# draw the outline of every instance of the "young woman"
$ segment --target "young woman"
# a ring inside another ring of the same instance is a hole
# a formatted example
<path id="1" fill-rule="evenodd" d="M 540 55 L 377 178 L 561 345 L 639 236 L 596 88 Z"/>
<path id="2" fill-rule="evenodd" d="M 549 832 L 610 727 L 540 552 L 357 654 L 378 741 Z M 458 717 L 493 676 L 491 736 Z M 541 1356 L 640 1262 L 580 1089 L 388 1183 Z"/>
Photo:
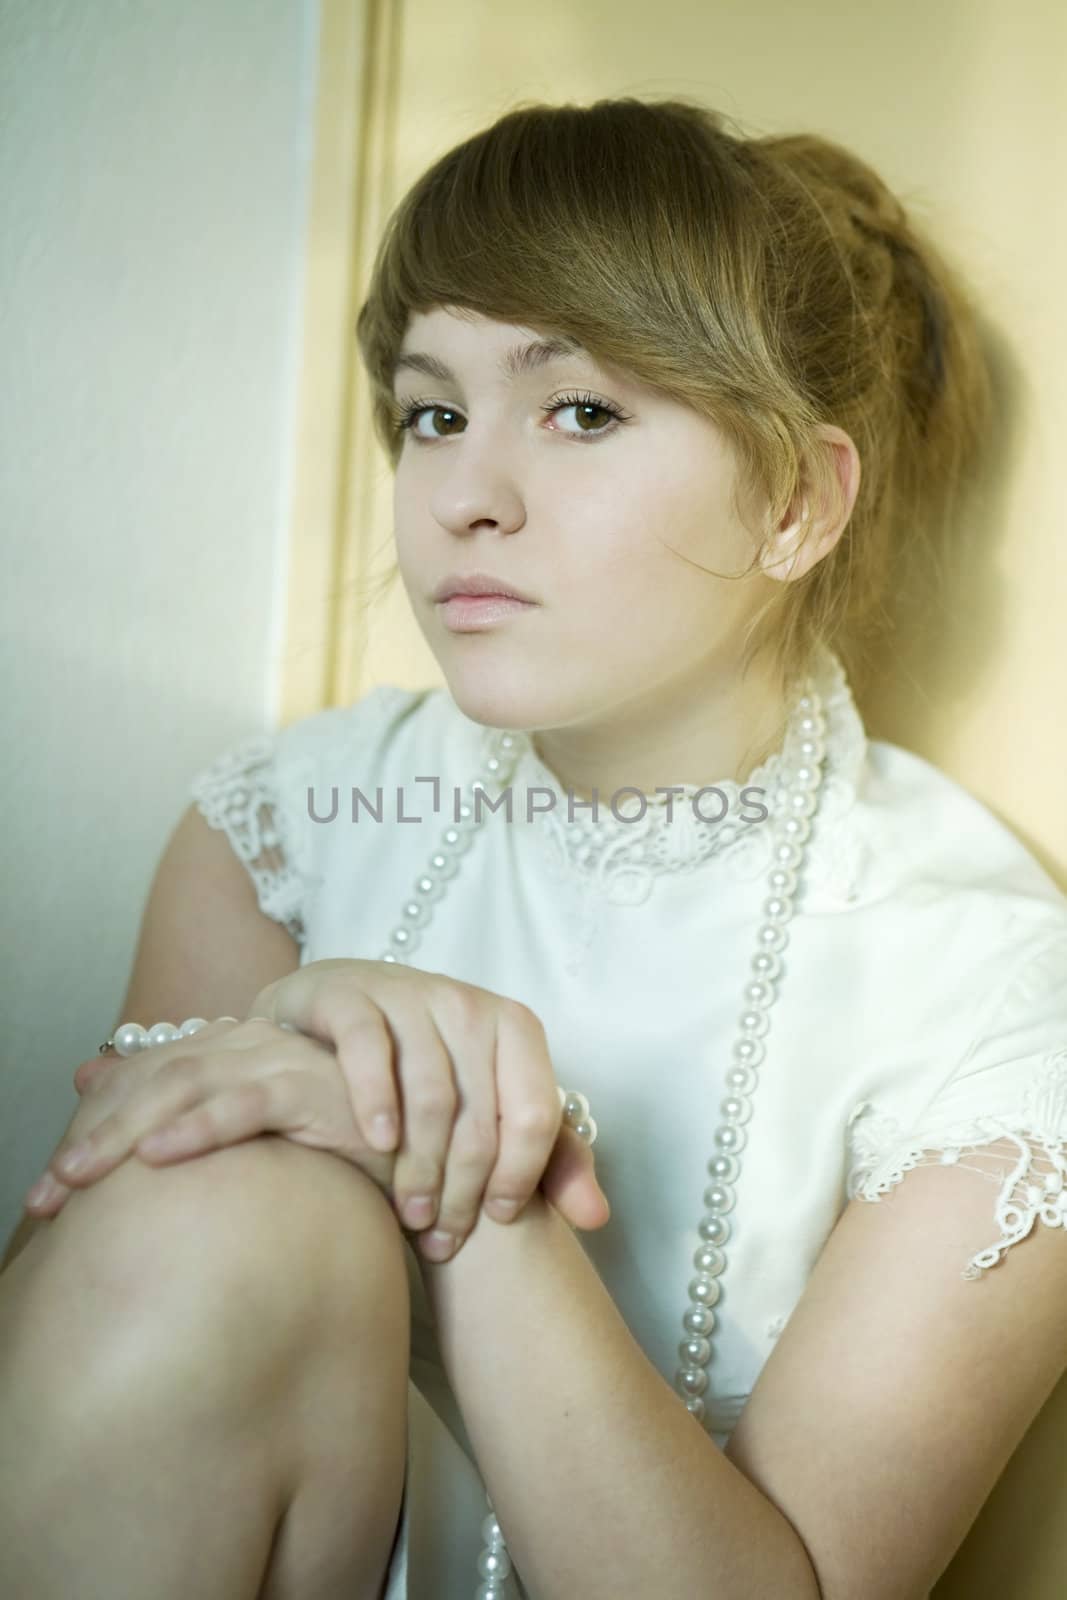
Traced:
<path id="1" fill-rule="evenodd" d="M 123 1020 L 173 1024 L 149 1050 L 78 1075 L 86 1095 L 30 1214 L 51 1219 L 0 1280 L 19 1461 L 5 1466 L 23 1534 L 0 1540 L 12 1592 L 100 1594 L 204 1594 L 456 1600 L 505 1596 L 923 1597 L 940 1576 L 1062 1372 L 1067 1288 L 1067 900 L 1011 832 L 943 772 L 898 745 L 867 737 L 852 686 L 893 660 L 883 620 L 916 551 L 936 542 L 973 475 L 990 414 L 990 389 L 966 292 L 873 170 L 816 136 L 752 138 L 690 101 L 520 107 L 436 162 L 390 218 L 357 327 L 381 440 L 394 467 L 398 571 L 446 686 L 420 692 L 389 686 L 228 750 L 203 774 L 156 882 Z M 44 1401 L 58 1357 L 39 1332 L 74 1316 L 81 1367 L 61 1393 L 106 1427 L 79 1436 L 70 1477 L 49 1466 L 64 1414 Z M 91 1158 L 75 1173 L 64 1158 L 87 1140 Z"/>

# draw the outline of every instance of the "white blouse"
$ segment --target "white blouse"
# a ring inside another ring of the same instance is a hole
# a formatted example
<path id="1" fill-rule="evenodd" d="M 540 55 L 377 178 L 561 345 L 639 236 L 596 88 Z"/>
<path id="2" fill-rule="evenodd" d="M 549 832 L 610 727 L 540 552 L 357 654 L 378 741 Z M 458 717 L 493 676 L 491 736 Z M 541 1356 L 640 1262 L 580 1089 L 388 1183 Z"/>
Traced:
<path id="1" fill-rule="evenodd" d="M 604 1229 L 576 1234 L 646 1355 L 673 1386 L 711 1145 L 765 895 L 781 757 L 772 754 L 742 785 L 709 778 L 724 798 L 692 807 L 696 786 L 638 816 L 635 795 L 568 815 L 568 795 L 522 733 L 511 785 L 512 814 L 489 811 L 428 911 L 418 886 L 454 817 L 455 793 L 483 774 L 496 732 L 466 718 L 446 690 L 381 686 L 350 707 L 330 709 L 233 747 L 196 778 L 190 791 L 210 823 L 224 830 L 253 878 L 263 913 L 285 924 L 302 945 L 302 964 L 332 957 L 382 958 L 397 927 L 418 928 L 411 963 L 526 1003 L 542 1021 L 559 1083 L 586 1094 L 599 1127 L 595 1169 L 613 1210 Z M 989 1182 L 989 1245 L 959 1267 L 970 1278 L 997 1262 L 1039 1222 L 1062 1227 L 1067 1206 L 1067 898 L 1007 826 L 940 770 L 904 748 L 867 737 L 838 656 L 825 650 L 815 665 L 827 723 L 827 762 L 741 1158 L 705 1399 L 708 1432 L 723 1447 L 848 1200 L 876 1201 L 921 1160 L 966 1166 Z M 471 1600 L 485 1494 L 413 1275 L 410 1483 L 387 1595 Z M 467 1458 L 471 1492 L 458 1508 L 430 1464 L 419 1499 L 412 1485 L 443 1425 Z"/>

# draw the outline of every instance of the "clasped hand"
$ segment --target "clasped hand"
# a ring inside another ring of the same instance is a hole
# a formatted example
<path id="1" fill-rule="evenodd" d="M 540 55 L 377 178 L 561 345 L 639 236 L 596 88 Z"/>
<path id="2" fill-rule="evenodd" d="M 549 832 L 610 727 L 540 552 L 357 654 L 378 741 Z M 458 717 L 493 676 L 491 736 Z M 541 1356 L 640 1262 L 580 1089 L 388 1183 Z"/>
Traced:
<path id="1" fill-rule="evenodd" d="M 268 1132 L 340 1156 L 363 1169 L 390 1199 L 404 1228 L 423 1233 L 419 1250 L 436 1261 L 454 1255 L 475 1225 L 481 1205 L 495 1222 L 512 1221 L 538 1187 L 574 1227 L 596 1230 L 610 1218 L 610 1207 L 595 1178 L 593 1151 L 564 1124 L 542 1024 L 529 1008 L 484 989 L 396 963 L 339 959 L 308 964 L 261 990 L 243 1021 L 212 1022 L 192 1035 L 126 1057 L 93 1057 L 79 1065 L 74 1080 L 83 1100 L 48 1164 L 49 1193 L 24 1207 L 34 1215 L 54 1216 L 74 1188 L 91 1185 L 133 1153 L 152 1165 L 191 1158 Z M 451 1236 L 452 1248 L 428 1249 L 424 1231 L 432 1227 Z M 85 1158 L 75 1170 L 68 1163 L 77 1146 Z M 391 1119 L 393 1132 L 383 1131 L 380 1118 Z"/>

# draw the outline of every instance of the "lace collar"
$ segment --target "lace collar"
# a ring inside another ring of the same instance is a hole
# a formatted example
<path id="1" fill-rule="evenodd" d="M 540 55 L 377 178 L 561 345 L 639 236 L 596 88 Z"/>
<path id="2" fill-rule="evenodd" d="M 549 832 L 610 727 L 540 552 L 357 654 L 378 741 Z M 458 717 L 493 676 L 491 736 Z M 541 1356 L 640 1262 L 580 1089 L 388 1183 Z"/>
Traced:
<path id="1" fill-rule="evenodd" d="M 510 783 L 525 818 L 526 790 L 539 789 L 555 797 L 551 809 L 536 812 L 523 832 L 537 836 L 553 874 L 615 904 L 639 904 L 647 898 L 657 877 L 667 873 L 693 870 L 720 856 L 731 876 L 750 878 L 768 865 L 772 829 L 761 825 L 760 805 L 776 816 L 785 802 L 787 774 L 783 772 L 783 750 L 776 750 L 740 784 L 728 779 L 679 787 L 682 792 L 645 799 L 629 791 L 617 796 L 615 810 L 600 796 L 595 820 L 591 806 L 576 808 L 571 820 L 568 793 L 539 757 L 528 732 L 511 731 L 519 752 Z M 851 807 L 866 750 L 866 734 L 841 662 L 834 651 L 823 645 L 817 652 L 810 672 L 823 699 L 827 756 L 822 799 L 812 838 Z M 495 754 L 502 729 L 483 728 L 483 754 Z M 763 794 L 742 798 L 741 791 L 763 790 Z"/>

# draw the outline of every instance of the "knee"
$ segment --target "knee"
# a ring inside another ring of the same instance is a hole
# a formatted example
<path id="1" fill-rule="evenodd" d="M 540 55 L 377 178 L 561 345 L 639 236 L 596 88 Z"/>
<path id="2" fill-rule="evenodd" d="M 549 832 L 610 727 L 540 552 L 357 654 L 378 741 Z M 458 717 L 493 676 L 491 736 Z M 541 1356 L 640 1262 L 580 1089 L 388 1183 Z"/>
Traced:
<path id="1" fill-rule="evenodd" d="M 78 1190 L 0 1281 L 0 1302 L 10 1300 L 3 1321 L 20 1332 L 31 1349 L 52 1344 L 46 1360 L 53 1371 L 68 1363 L 84 1373 L 86 1358 L 128 1373 L 131 1354 L 167 1351 L 176 1362 L 198 1362 L 205 1351 L 230 1354 L 234 1365 L 254 1350 L 261 1360 L 307 1350 L 309 1337 L 350 1339 L 406 1328 L 409 1305 L 402 1232 L 387 1198 L 366 1174 L 341 1158 L 270 1134 L 169 1166 L 152 1167 L 133 1156 L 90 1188 Z"/>

